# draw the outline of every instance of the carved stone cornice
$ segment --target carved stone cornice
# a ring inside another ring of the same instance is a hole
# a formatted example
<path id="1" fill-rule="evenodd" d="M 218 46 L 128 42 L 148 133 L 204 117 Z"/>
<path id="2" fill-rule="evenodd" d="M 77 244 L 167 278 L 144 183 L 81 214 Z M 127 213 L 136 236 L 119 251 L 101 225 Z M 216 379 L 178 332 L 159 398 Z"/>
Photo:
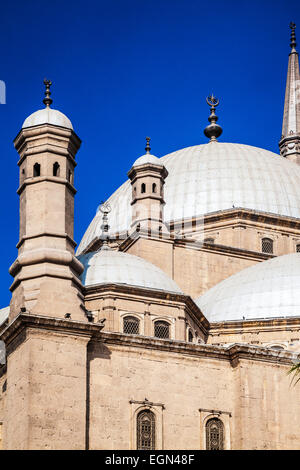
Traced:
<path id="1" fill-rule="evenodd" d="M 41 145 L 47 145 L 47 151 L 51 151 L 51 147 L 55 147 L 57 153 L 60 147 L 62 152 L 68 151 L 68 153 L 74 160 L 77 152 L 81 144 L 81 140 L 73 130 L 50 124 L 43 124 L 22 129 L 20 131 L 14 140 L 15 147 L 19 154 L 22 160 L 26 152 L 35 153 L 35 147 L 41 147 L 39 142 L 41 139 Z M 27 143 L 32 141 L 32 143 L 28 148 Z M 44 142 L 45 137 L 48 138 L 47 142 Z M 59 141 L 64 145 L 57 145 Z M 38 152 L 41 152 L 40 148 Z"/>
<path id="2" fill-rule="evenodd" d="M 203 215 L 199 218 L 196 217 L 184 220 L 184 226 L 190 226 L 192 227 L 197 225 L 197 220 L 203 221 L 204 226 L 224 222 L 229 222 L 234 220 L 249 221 L 267 224 L 270 225 L 276 225 L 282 227 L 294 228 L 300 231 L 300 222 L 299 218 L 275 214 L 252 209 L 236 208 L 232 208 L 218 211 Z M 170 230 L 173 231 L 178 226 L 182 226 L 183 222 L 182 220 L 170 222 Z"/>
<path id="3" fill-rule="evenodd" d="M 165 351 L 201 358 L 213 358 L 229 362 L 235 368 L 241 359 L 286 365 L 290 366 L 293 362 L 295 358 L 295 354 L 291 352 L 274 350 L 247 344 L 239 344 L 237 343 L 227 347 L 204 344 L 197 344 L 166 339 L 162 339 L 149 337 L 124 335 L 120 333 L 102 332 L 99 337 L 99 341 L 111 345 L 111 346 L 149 349 Z"/>
<path id="4" fill-rule="evenodd" d="M 48 176 L 39 176 L 41 177 L 36 177 L 28 178 L 21 184 L 17 190 L 17 194 L 20 195 L 26 187 L 27 186 L 34 184 L 41 183 L 46 181 L 51 182 L 57 184 L 62 184 L 66 186 L 73 194 L 74 195 L 78 192 L 75 188 L 67 179 L 58 177 Z"/>
<path id="5" fill-rule="evenodd" d="M 26 334 L 25 330 L 30 329 L 47 330 L 68 335 L 83 336 L 91 339 L 97 337 L 104 326 L 103 324 L 97 323 L 75 321 L 70 319 L 62 319 L 27 313 L 21 313 L 0 333 L 0 340 L 5 342 L 7 353 L 9 354 L 10 350 L 10 346 L 14 341 L 18 337 L 21 335 L 25 339 Z"/>
<path id="6" fill-rule="evenodd" d="M 238 248 L 231 246 L 223 245 L 215 243 L 209 243 L 197 240 L 193 238 L 175 238 L 171 236 L 163 238 L 163 236 L 159 241 L 172 244 L 178 247 L 184 247 L 188 249 L 193 249 L 199 251 L 212 251 L 224 254 L 229 254 L 233 256 L 244 258 L 250 258 L 254 259 L 258 261 L 267 260 L 276 257 L 276 255 L 255 251 Z M 149 237 L 142 233 L 138 232 L 135 232 L 125 239 L 119 246 L 120 250 L 125 252 L 140 239 L 145 239 L 158 240 L 158 237 Z M 87 251 L 92 251 L 92 245 L 90 245 L 90 249 Z"/>
<path id="7" fill-rule="evenodd" d="M 94 342 L 100 342 L 112 346 L 148 349 L 176 353 L 188 356 L 203 358 L 212 358 L 227 361 L 234 367 L 238 364 L 241 359 L 286 365 L 290 366 L 293 362 L 295 358 L 295 354 L 288 351 L 283 351 L 273 350 L 257 346 L 237 343 L 227 347 L 204 344 L 197 344 L 175 340 L 148 337 L 101 331 L 104 325 L 97 323 L 83 322 L 66 319 L 61 319 L 24 313 L 20 313 L 0 334 L 0 339 L 5 342 L 8 355 L 19 344 L 26 339 L 28 329 L 35 330 L 51 331 L 57 333 L 84 337 Z"/>
<path id="8" fill-rule="evenodd" d="M 146 302 L 151 298 L 152 303 L 165 301 L 168 305 L 174 303 L 174 306 L 184 306 L 187 312 L 198 325 L 203 333 L 207 336 L 210 325 L 209 322 L 195 303 L 190 296 L 183 294 L 162 291 L 143 287 L 139 287 L 119 284 L 98 284 L 96 285 L 84 287 L 83 293 L 86 301 L 93 300 L 104 296 L 119 295 L 119 298 L 124 298 L 124 296 L 131 300 L 133 296 L 143 300 Z"/>
<path id="9" fill-rule="evenodd" d="M 16 246 L 17 249 L 21 247 L 24 242 L 24 241 L 36 238 L 43 237 L 47 237 L 62 238 L 67 240 L 69 244 L 75 248 L 77 245 L 73 238 L 71 238 L 67 233 L 49 232 L 45 232 L 47 231 L 43 232 L 40 232 L 25 236 L 22 236 Z"/>
<path id="10" fill-rule="evenodd" d="M 290 329 L 295 329 L 300 330 L 300 318 L 290 317 L 285 317 L 281 318 L 256 319 L 250 320 L 229 321 L 223 322 L 214 322 L 210 323 L 210 328 L 209 335 L 232 334 L 237 334 L 243 332 L 243 333 L 259 331 L 274 331 Z"/>

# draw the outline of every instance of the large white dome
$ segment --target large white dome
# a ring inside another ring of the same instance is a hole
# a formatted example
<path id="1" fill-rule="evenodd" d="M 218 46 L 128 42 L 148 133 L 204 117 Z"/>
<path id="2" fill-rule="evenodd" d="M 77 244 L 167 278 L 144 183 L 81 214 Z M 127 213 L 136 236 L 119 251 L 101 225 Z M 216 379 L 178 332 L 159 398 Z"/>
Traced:
<path id="1" fill-rule="evenodd" d="M 270 260 L 259 263 L 243 270 L 229 277 L 210 289 L 195 301 L 203 313 L 210 322 L 220 322 L 232 320 L 246 320 L 270 318 L 291 317 L 300 317 L 300 253 L 293 253 L 274 258 Z"/>
<path id="2" fill-rule="evenodd" d="M 229 143 L 211 142 L 206 144 L 185 148 L 167 155 L 159 159 L 165 166 L 169 174 L 166 179 L 164 192 L 166 204 L 164 210 L 165 222 L 192 217 L 233 208 L 243 208 L 280 215 L 300 218 L 300 167 L 294 163 L 276 154 L 266 150 L 246 145 Z M 109 216 L 110 233 L 122 232 L 130 227 L 132 206 L 130 205 L 132 194 L 129 179 L 109 198 L 109 203 L 112 209 Z M 87 230 L 78 248 L 78 253 L 82 252 L 93 240 L 101 234 L 102 213 L 98 211 Z"/>
<path id="3" fill-rule="evenodd" d="M 81 275 L 81 281 L 86 286 L 101 284 L 109 284 L 114 283 L 142 287 L 170 292 L 183 293 L 175 282 L 163 272 L 160 268 L 141 258 L 131 254 L 110 250 L 101 250 L 97 252 L 93 252 L 79 256 L 79 259 L 84 266 L 84 271 Z"/>
<path id="4" fill-rule="evenodd" d="M 24 124 L 23 122 L 22 128 L 26 128 L 39 125 L 46 124 L 50 124 L 70 129 L 74 129 L 71 122 L 64 114 L 57 110 L 53 109 L 49 107 L 46 107 L 33 113 L 25 119 Z"/>

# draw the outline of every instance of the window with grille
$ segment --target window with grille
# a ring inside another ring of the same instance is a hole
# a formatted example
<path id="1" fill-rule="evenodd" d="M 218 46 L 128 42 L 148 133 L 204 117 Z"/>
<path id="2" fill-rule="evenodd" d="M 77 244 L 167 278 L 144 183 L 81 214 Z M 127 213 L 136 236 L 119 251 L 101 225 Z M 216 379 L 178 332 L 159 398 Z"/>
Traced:
<path id="1" fill-rule="evenodd" d="M 273 253 L 273 240 L 272 240 L 268 238 L 263 238 L 262 241 L 262 252 L 267 253 Z"/>
<path id="2" fill-rule="evenodd" d="M 139 334 L 139 323 L 140 323 L 138 319 L 132 316 L 126 316 L 123 320 L 123 332 L 127 334 Z"/>
<path id="3" fill-rule="evenodd" d="M 154 336 L 160 338 L 169 338 L 170 336 L 170 326 L 167 322 L 161 321 L 156 321 L 154 325 Z"/>
<path id="4" fill-rule="evenodd" d="M 296 252 L 300 252 L 300 244 L 297 244 L 296 247 Z"/>
<path id="5" fill-rule="evenodd" d="M 217 418 L 212 418 L 207 421 L 206 426 L 206 449 L 209 450 L 223 450 L 224 448 L 224 435 L 223 424 L 221 420 Z"/>
<path id="6" fill-rule="evenodd" d="M 137 419 L 137 450 L 155 450 L 155 418 L 154 413 L 148 410 L 143 410 L 138 414 Z"/>

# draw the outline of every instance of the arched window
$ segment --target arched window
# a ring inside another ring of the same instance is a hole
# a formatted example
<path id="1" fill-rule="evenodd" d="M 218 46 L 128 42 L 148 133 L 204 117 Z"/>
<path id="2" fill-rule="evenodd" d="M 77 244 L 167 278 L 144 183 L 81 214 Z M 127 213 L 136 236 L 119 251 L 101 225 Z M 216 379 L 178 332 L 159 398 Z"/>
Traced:
<path id="1" fill-rule="evenodd" d="M 188 335 L 188 340 L 189 342 L 193 342 L 193 338 L 194 340 L 193 335 L 191 331 L 191 330 L 189 330 Z"/>
<path id="2" fill-rule="evenodd" d="M 223 450 L 224 448 L 224 429 L 223 424 L 221 420 L 217 418 L 212 418 L 207 421 L 206 426 L 206 449 L 209 450 Z"/>
<path id="3" fill-rule="evenodd" d="M 153 183 L 152 186 L 152 192 L 155 193 L 157 192 L 157 187 L 156 183 Z"/>
<path id="4" fill-rule="evenodd" d="M 60 176 L 60 164 L 59 166 L 58 162 L 55 162 L 53 165 L 53 176 L 58 176 L 56 177 Z"/>
<path id="5" fill-rule="evenodd" d="M 141 186 L 141 193 L 145 193 L 146 191 L 146 187 L 145 183 L 142 183 Z"/>
<path id="6" fill-rule="evenodd" d="M 39 163 L 35 163 L 33 169 L 33 176 L 36 177 L 40 176 L 40 165 Z"/>
<path id="7" fill-rule="evenodd" d="M 154 413 L 149 410 L 144 410 L 138 413 L 137 420 L 137 450 L 155 450 L 155 418 Z"/>
<path id="8" fill-rule="evenodd" d="M 296 252 L 300 252 L 300 244 L 297 244 L 296 247 Z"/>
<path id="9" fill-rule="evenodd" d="M 132 316 L 127 316 L 123 318 L 123 332 L 127 334 L 139 334 L 139 323 L 140 323 L 138 319 Z"/>
<path id="10" fill-rule="evenodd" d="M 268 238 L 263 238 L 262 241 L 262 252 L 265 253 L 273 253 L 273 240 Z"/>
<path id="11" fill-rule="evenodd" d="M 167 322 L 163 321 L 156 321 L 154 324 L 154 336 L 160 338 L 169 338 L 170 336 L 170 326 Z"/>

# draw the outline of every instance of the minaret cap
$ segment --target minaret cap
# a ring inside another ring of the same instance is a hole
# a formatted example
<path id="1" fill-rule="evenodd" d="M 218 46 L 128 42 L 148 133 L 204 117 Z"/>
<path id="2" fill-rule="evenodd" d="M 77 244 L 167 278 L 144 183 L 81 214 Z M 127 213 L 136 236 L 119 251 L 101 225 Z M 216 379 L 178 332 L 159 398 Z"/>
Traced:
<path id="1" fill-rule="evenodd" d="M 290 45 L 292 50 L 290 51 L 292 52 L 296 52 L 296 44 L 297 46 L 296 39 L 296 33 L 295 35 L 296 24 L 292 22 L 290 23 L 291 33 L 291 40 Z"/>
<path id="2" fill-rule="evenodd" d="M 45 93 L 45 97 L 43 101 L 46 107 L 50 107 L 53 101 L 50 97 L 51 94 L 50 89 L 51 84 L 52 86 L 52 81 L 45 78 L 44 81 L 45 86 L 46 88 Z"/>
<path id="3" fill-rule="evenodd" d="M 204 130 L 204 132 L 205 136 L 209 138 L 210 142 L 217 141 L 217 138 L 221 135 L 223 131 L 221 127 L 217 124 L 216 123 L 218 119 L 217 115 L 215 113 L 215 109 L 218 105 L 219 103 L 219 99 L 217 98 L 212 94 L 212 95 L 206 98 L 206 101 L 208 105 L 209 105 L 211 109 L 211 113 L 208 119 L 210 123 Z"/>

